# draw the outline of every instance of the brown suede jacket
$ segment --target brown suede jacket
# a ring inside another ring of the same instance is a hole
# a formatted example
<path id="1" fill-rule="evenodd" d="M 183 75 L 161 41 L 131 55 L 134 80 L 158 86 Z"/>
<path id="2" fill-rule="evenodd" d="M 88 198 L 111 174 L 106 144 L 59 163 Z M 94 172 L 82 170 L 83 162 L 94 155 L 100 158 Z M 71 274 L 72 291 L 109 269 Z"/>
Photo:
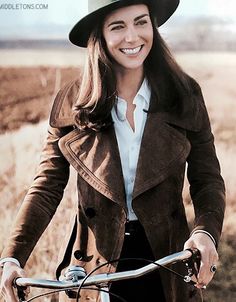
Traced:
<path id="1" fill-rule="evenodd" d="M 58 94 L 54 102 L 50 118 L 50 125 L 46 144 L 42 154 L 42 160 L 34 181 L 19 211 L 13 231 L 1 257 L 15 257 L 24 265 L 38 240 L 53 216 L 62 198 L 69 176 L 69 166 L 72 165 L 78 174 L 78 210 L 74 214 L 76 223 L 71 222 L 71 231 L 63 242 L 59 271 L 70 263 L 83 265 L 88 272 L 102 262 L 119 257 L 124 237 L 124 229 L 127 213 L 124 185 L 118 147 L 113 126 L 103 131 L 79 130 L 74 126 L 74 117 L 72 108 L 78 92 L 78 80 L 65 86 Z M 133 208 L 138 218 L 144 227 L 155 257 L 159 258 L 183 249 L 183 245 L 190 235 L 182 198 L 182 194 L 186 163 L 191 196 L 195 212 L 194 230 L 204 230 L 210 233 L 218 243 L 222 227 L 225 205 L 225 189 L 214 147 L 214 140 L 211 130 L 208 116 L 199 86 L 195 83 L 194 95 L 195 109 L 193 114 L 180 118 L 176 113 L 160 112 L 149 113 L 147 119 L 141 145 L 133 194 Z M 189 287 L 173 275 L 161 271 L 167 302 L 200 301 L 195 289 Z M 97 301 L 97 294 L 93 291 L 82 291 L 82 301 Z M 110 265 L 98 271 L 115 271 L 115 265 Z"/>

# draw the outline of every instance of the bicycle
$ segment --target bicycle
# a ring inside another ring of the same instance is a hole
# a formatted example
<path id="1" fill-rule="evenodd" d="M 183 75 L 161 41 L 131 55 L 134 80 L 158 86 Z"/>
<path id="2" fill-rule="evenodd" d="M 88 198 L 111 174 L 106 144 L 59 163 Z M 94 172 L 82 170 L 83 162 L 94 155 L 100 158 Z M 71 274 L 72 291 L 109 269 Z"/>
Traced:
<path id="1" fill-rule="evenodd" d="M 154 261 L 145 260 L 150 263 L 140 268 L 133 270 L 119 272 L 98 274 L 91 276 L 95 271 L 103 266 L 110 264 L 112 262 L 121 261 L 122 259 L 110 261 L 102 264 L 89 273 L 87 275 L 83 268 L 79 266 L 70 266 L 65 273 L 64 277 L 60 277 L 59 280 L 36 279 L 32 278 L 17 278 L 14 282 L 14 286 L 17 287 L 19 302 L 30 302 L 37 298 L 62 291 L 65 291 L 71 298 L 75 298 L 79 302 L 79 294 L 81 289 L 85 288 L 89 289 L 89 286 L 95 285 L 100 292 L 101 298 L 101 302 L 109 302 L 111 293 L 109 293 L 109 283 L 123 280 L 131 278 L 137 278 L 149 273 L 161 267 L 177 275 L 182 278 L 184 282 L 194 285 L 196 282 L 192 280 L 192 276 L 196 274 L 196 265 L 200 260 L 200 252 L 197 250 L 190 250 L 189 249 L 172 254 L 153 262 Z M 54 290 L 33 297 L 27 300 L 25 298 L 24 290 L 27 287 L 33 287 L 50 289 Z M 183 262 L 187 268 L 185 277 L 167 267 L 167 265 L 178 263 L 176 262 Z M 126 301 L 120 297 L 117 296 L 122 301 Z M 77 288 L 77 292 L 73 291 Z"/>

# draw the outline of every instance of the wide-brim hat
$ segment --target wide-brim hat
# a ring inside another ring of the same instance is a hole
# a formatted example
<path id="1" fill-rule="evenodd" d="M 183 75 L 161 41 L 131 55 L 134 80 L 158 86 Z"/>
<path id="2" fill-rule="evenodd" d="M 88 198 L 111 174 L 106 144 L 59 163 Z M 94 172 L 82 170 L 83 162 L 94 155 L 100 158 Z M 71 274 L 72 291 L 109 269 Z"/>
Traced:
<path id="1" fill-rule="evenodd" d="M 87 47 L 87 43 L 90 35 L 93 30 L 100 19 L 100 18 L 105 16 L 110 12 L 121 7 L 134 4 L 141 3 L 145 3 L 150 7 L 158 27 L 165 23 L 170 17 L 174 12 L 178 6 L 180 0 L 146 0 L 142 1 L 138 0 L 88 0 L 88 9 L 89 13 L 77 22 L 72 29 L 69 34 L 69 40 L 77 46 L 82 47 Z"/>

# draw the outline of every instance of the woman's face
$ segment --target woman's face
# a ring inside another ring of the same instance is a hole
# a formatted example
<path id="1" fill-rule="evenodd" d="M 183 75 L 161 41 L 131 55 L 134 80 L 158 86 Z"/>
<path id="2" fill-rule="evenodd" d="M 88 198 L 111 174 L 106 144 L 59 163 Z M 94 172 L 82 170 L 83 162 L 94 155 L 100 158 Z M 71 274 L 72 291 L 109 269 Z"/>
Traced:
<path id="1" fill-rule="evenodd" d="M 123 69 L 138 69 L 143 68 L 143 64 L 152 47 L 153 39 L 153 29 L 148 8 L 145 4 L 137 4 L 118 9 L 110 13 L 105 19 L 103 27 L 103 34 L 107 47 L 109 53 L 113 59 L 117 62 L 117 66 Z"/>

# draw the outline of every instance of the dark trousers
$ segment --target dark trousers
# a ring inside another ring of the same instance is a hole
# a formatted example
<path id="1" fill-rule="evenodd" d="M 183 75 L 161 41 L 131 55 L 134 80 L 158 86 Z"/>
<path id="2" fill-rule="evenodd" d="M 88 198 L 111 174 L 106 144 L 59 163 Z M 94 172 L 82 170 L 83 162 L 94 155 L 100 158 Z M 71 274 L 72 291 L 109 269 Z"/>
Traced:
<path id="1" fill-rule="evenodd" d="M 132 279 L 121 281 L 117 281 L 113 282 L 110 288 L 110 292 L 114 293 L 122 297 L 128 302 L 166 302 L 164 295 L 159 273 L 157 270 L 144 276 Z M 145 231 L 139 222 L 136 221 L 127 223 L 126 229 L 126 233 L 128 233 L 125 238 L 120 258 L 142 258 L 150 260 L 156 260 L 153 255 L 148 241 L 146 237 Z M 147 264 L 149 264 L 146 262 L 134 260 L 129 260 L 125 261 L 120 261 L 118 265 L 117 271 L 121 271 L 135 269 Z M 111 296 L 111 302 L 117 302 L 120 300 Z"/>

